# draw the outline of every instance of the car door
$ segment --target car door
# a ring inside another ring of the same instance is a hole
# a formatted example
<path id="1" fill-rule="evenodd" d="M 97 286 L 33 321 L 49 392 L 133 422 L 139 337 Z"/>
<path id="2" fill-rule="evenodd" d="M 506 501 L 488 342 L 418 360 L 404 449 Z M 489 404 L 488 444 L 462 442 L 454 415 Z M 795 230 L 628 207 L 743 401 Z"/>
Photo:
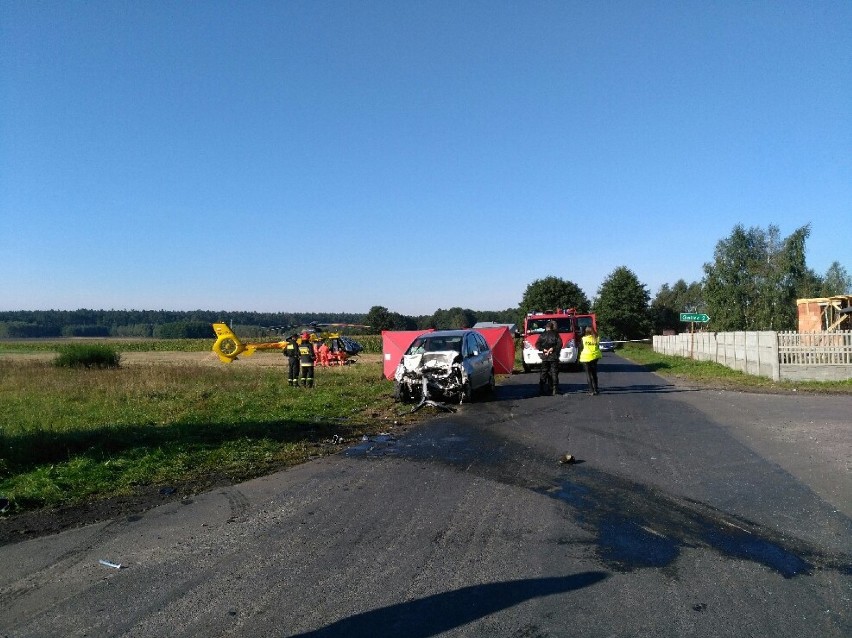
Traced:
<path id="1" fill-rule="evenodd" d="M 489 346 L 482 335 L 475 333 L 469 333 L 468 337 L 471 343 L 472 350 L 475 354 L 472 357 L 473 364 L 475 369 L 475 380 L 473 383 L 473 388 L 479 388 L 489 383 L 491 370 L 491 356 Z"/>
<path id="2" fill-rule="evenodd" d="M 479 355 L 476 343 L 472 333 L 468 333 L 464 335 L 463 344 L 463 357 L 465 369 L 468 375 L 470 384 L 472 389 L 476 389 L 481 382 L 480 378 L 481 374 L 479 363 L 478 364 Z"/>
<path id="3" fill-rule="evenodd" d="M 481 348 L 481 357 L 483 376 L 483 386 L 490 385 L 494 366 L 493 361 L 493 354 L 484 336 L 479 333 L 475 333 L 475 337 L 479 343 Z"/>

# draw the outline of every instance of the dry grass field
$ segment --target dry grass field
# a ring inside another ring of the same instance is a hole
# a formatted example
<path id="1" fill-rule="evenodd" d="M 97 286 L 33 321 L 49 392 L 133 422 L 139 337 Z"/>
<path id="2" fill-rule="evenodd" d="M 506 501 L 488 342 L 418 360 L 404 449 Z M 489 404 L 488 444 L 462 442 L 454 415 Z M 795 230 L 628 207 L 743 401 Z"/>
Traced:
<path id="1" fill-rule="evenodd" d="M 241 356 L 234 362 L 230 364 L 223 364 L 213 352 L 198 352 L 153 351 L 149 352 L 126 352 L 121 354 L 121 366 L 156 365 L 195 365 L 209 367 L 280 367 L 285 370 L 287 360 L 278 352 L 258 352 L 249 357 Z M 47 352 L 15 352 L 0 354 L 0 360 L 13 361 L 34 361 L 49 362 L 56 358 L 56 354 Z M 382 361 L 382 354 L 359 354 L 356 358 L 356 365 L 380 365 Z"/>

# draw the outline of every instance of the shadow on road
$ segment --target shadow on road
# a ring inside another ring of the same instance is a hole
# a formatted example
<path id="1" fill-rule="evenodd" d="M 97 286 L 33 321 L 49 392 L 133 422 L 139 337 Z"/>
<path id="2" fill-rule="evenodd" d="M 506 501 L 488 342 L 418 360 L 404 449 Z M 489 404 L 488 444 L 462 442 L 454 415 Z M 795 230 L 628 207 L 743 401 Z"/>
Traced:
<path id="1" fill-rule="evenodd" d="M 344 636 L 348 638 L 400 638 L 425 638 L 437 635 L 528 600 L 571 591 L 589 586 L 601 581 L 609 576 L 604 572 L 585 572 L 569 576 L 527 579 L 472 586 L 366 612 L 346 618 L 320 629 L 298 635 L 293 638 Z"/>
<path id="2" fill-rule="evenodd" d="M 634 363 L 620 358 L 614 359 L 606 356 L 598 362 L 598 368 L 601 373 L 610 372 L 654 372 L 658 370 L 671 368 L 671 364 L 664 362 L 657 362 L 642 364 Z"/>
<path id="3" fill-rule="evenodd" d="M 601 394 L 636 394 L 659 393 L 671 393 L 694 392 L 693 389 L 677 387 L 669 385 L 640 385 L 618 386 L 604 386 L 602 385 L 600 389 Z"/>
<path id="4" fill-rule="evenodd" d="M 690 389 L 677 387 L 662 380 L 658 383 L 619 385 L 609 385 L 610 374 L 621 373 L 651 372 L 666 366 L 666 363 L 656 367 L 639 365 L 619 358 L 615 359 L 605 357 L 598 365 L 601 394 L 629 394 L 690 392 Z M 539 396 L 539 372 L 534 370 L 528 373 L 515 372 L 508 381 L 500 384 L 497 391 L 491 399 L 495 401 L 511 401 L 530 398 Z M 585 371 L 572 369 L 560 372 L 560 395 L 586 395 L 589 391 Z M 659 377 L 650 377 L 651 380 Z"/>
<path id="5" fill-rule="evenodd" d="M 606 377 L 600 376 L 600 396 L 607 394 L 621 394 L 678 393 L 695 391 L 688 388 L 677 387 L 672 385 L 654 384 L 648 384 L 616 386 L 605 386 Z M 513 401 L 532 398 L 539 396 L 539 389 L 538 378 L 536 377 L 529 382 L 503 384 L 499 385 L 490 400 L 498 402 L 503 401 Z M 560 394 L 569 396 L 576 395 L 588 395 L 588 387 L 585 382 L 579 383 L 575 380 L 569 383 L 560 379 Z"/>

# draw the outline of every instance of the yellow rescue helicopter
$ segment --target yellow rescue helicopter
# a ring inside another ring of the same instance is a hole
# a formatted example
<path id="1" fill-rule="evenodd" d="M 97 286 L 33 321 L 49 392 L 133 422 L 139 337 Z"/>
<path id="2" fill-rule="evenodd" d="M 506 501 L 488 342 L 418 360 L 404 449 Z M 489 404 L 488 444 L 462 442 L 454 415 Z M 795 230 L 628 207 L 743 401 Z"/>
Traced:
<path id="1" fill-rule="evenodd" d="M 212 327 L 217 337 L 212 349 L 222 363 L 232 363 L 240 355 L 251 356 L 259 349 L 274 349 L 283 350 L 287 344 L 287 339 L 277 341 L 248 343 L 241 341 L 226 323 L 213 323 Z M 306 327 L 292 331 L 292 334 L 308 334 L 310 342 L 319 343 L 324 342 L 328 343 L 330 351 L 335 353 L 335 361 L 342 364 L 347 362 L 349 358 L 362 350 L 362 346 L 356 341 L 338 333 L 325 330 L 328 326 L 356 326 L 360 324 L 321 324 L 313 322 Z M 297 338 L 298 343 L 302 343 L 302 337 Z"/>

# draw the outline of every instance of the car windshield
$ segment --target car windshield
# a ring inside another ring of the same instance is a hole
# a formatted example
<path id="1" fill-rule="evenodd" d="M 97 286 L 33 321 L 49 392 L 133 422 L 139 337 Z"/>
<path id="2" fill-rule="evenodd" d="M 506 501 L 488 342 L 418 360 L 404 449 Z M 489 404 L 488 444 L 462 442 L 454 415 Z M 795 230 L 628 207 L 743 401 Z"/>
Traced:
<path id="1" fill-rule="evenodd" d="M 572 319 L 568 318 L 561 318 L 555 320 L 557 325 L 557 329 L 559 333 L 570 333 L 574 331 L 573 323 Z"/>
<path id="2" fill-rule="evenodd" d="M 592 318 L 588 316 L 577 317 L 578 328 L 579 334 L 584 334 L 586 327 L 591 327 L 594 331 L 594 327 Z"/>
<path id="3" fill-rule="evenodd" d="M 407 354 L 420 354 L 424 352 L 450 351 L 461 352 L 461 337 L 420 337 L 414 341 L 407 351 Z"/>
<path id="4" fill-rule="evenodd" d="M 529 321 L 527 325 L 527 331 L 530 333 L 540 333 L 545 331 L 547 324 L 551 321 L 555 321 L 557 325 L 557 331 L 560 333 L 570 333 L 574 331 L 572 318 L 550 318 L 546 319 Z"/>

